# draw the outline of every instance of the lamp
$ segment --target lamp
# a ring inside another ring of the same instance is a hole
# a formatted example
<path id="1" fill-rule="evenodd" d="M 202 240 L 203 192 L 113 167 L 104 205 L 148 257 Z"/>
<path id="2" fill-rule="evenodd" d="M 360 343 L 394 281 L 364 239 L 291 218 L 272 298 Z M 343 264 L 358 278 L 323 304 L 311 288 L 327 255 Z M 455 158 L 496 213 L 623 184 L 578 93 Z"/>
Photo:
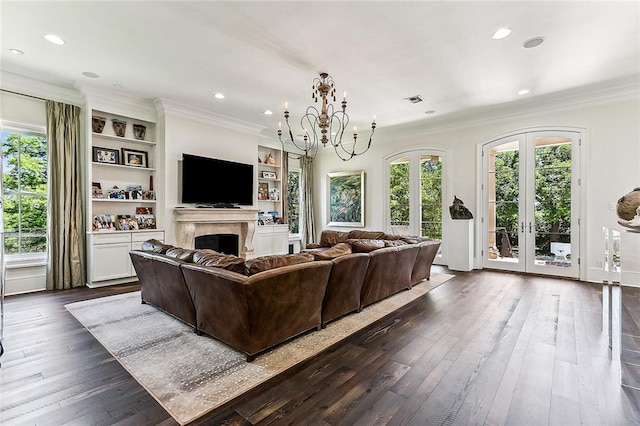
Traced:
<path id="1" fill-rule="evenodd" d="M 324 72 L 314 79 L 312 89 L 312 97 L 316 103 L 321 99 L 322 105 L 320 110 L 312 105 L 307 108 L 300 121 L 303 132 L 302 141 L 295 140 L 289 121 L 290 116 L 287 102 L 285 102 L 284 116 L 288 131 L 291 144 L 298 150 L 298 154 L 315 159 L 320 142 L 324 148 L 328 144 L 333 147 L 337 156 L 344 161 L 348 161 L 355 156 L 363 154 L 371 147 L 372 139 L 376 127 L 375 114 L 371 125 L 372 131 L 366 146 L 362 151 L 357 151 L 358 135 L 355 126 L 353 130 L 353 145 L 349 148 L 343 144 L 343 137 L 349 122 L 349 117 L 346 112 L 347 104 L 345 91 L 341 105 L 341 109 L 335 110 L 333 104 L 327 99 L 331 97 L 334 103 L 336 101 L 334 81 L 332 77 Z M 285 143 L 282 138 L 281 122 L 277 134 L 284 151 Z"/>

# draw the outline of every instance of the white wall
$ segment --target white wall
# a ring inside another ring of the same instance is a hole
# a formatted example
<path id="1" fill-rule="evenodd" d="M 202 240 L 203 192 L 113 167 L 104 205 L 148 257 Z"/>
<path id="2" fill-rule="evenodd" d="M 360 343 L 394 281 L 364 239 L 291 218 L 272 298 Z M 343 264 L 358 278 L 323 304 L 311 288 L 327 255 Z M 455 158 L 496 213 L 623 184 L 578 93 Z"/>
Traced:
<path id="1" fill-rule="evenodd" d="M 161 118 L 161 123 L 165 128 L 164 142 L 165 146 L 163 164 L 163 201 L 159 199 L 158 208 L 162 215 L 161 223 L 165 230 L 165 238 L 168 243 L 175 244 L 176 240 L 175 229 L 173 221 L 173 209 L 177 206 L 181 206 L 179 195 L 179 176 L 178 161 L 182 159 L 182 154 L 186 153 L 245 163 L 254 164 L 254 173 L 257 173 L 258 144 L 270 145 L 269 141 L 257 135 L 230 129 L 196 117 L 190 118 L 184 114 L 176 114 L 167 110 Z M 202 185 L 224 185 L 226 182 L 203 182 Z"/>
<path id="2" fill-rule="evenodd" d="M 2 122 L 2 127 L 18 125 L 23 126 L 28 130 L 45 131 L 46 123 L 45 101 L 4 92 L 0 92 L 0 115 Z M 7 263 L 6 282 L 5 290 L 6 294 L 12 294 L 44 290 L 46 286 L 46 256 L 42 255 L 18 262 L 13 261 L 10 257 L 6 259 Z"/>
<path id="3" fill-rule="evenodd" d="M 450 192 L 461 198 L 472 211 L 477 212 L 479 207 L 476 199 L 478 171 L 477 147 L 502 135 L 527 128 L 541 127 L 571 127 L 584 129 L 586 137 L 581 148 L 587 151 L 582 167 L 582 183 L 586 186 L 582 222 L 585 252 L 581 255 L 583 262 L 587 261 L 585 279 L 599 281 L 603 246 L 601 226 L 615 226 L 617 217 L 610 207 L 615 204 L 618 198 L 640 184 L 640 102 L 636 95 L 635 99 L 614 101 L 588 106 L 579 106 L 540 113 L 533 113 L 512 119 L 488 121 L 467 127 L 464 122 L 440 131 L 413 128 L 411 137 L 401 130 L 380 132 L 376 136 L 370 151 L 345 163 L 329 152 L 318 157 L 314 164 L 317 229 L 322 230 L 327 224 L 326 176 L 328 172 L 363 169 L 366 173 L 365 225 L 367 229 L 383 229 L 384 225 L 384 157 L 411 147 L 447 149 L 451 173 Z"/>

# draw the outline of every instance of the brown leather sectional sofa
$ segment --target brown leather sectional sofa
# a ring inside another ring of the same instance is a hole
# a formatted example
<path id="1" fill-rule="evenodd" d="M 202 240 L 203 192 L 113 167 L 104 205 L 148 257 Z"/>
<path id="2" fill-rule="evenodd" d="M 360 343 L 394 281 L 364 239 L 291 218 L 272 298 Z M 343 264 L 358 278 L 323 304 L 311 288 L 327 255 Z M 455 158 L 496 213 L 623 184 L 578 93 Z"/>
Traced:
<path id="1" fill-rule="evenodd" d="M 129 252 L 140 282 L 142 302 L 151 304 L 194 327 L 197 333 L 205 333 L 246 354 L 248 362 L 267 349 L 307 331 L 325 326 L 328 322 L 355 311 L 428 278 L 431 265 L 440 245 L 439 241 L 407 238 L 404 242 L 393 236 L 387 240 L 384 233 L 375 233 L 376 239 L 359 237 L 375 235 L 362 230 L 336 234 L 336 231 L 323 231 L 321 243 L 316 249 L 293 255 L 266 256 L 249 260 L 217 253 L 211 250 L 191 250 L 174 247 L 152 240 L 144 243 L 142 250 Z M 345 241 L 333 241 L 336 237 Z"/>

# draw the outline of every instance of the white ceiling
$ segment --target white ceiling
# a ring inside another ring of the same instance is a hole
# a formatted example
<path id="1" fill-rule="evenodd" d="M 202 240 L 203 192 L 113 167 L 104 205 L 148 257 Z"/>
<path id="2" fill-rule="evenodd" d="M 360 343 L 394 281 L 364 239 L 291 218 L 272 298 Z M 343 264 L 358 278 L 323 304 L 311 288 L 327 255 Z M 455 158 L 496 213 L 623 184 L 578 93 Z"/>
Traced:
<path id="1" fill-rule="evenodd" d="M 529 88 L 527 99 L 594 85 L 614 84 L 621 80 L 640 80 L 640 2 L 533 2 L 394 2 L 363 2 L 171 1 L 104 2 L 84 1 L 12 2 L 1 0 L 1 70 L 66 85 L 95 87 L 126 93 L 146 99 L 163 98 L 262 126 L 267 133 L 275 132 L 286 99 L 295 119 L 311 102 L 311 82 L 321 70 L 333 75 L 339 95 L 346 89 L 352 123 L 366 128 L 375 112 L 379 127 L 408 123 L 516 101 L 522 104 L 523 97 L 516 94 L 520 89 Z M 533 49 L 524 49 L 521 43 L 535 36 L 545 36 L 545 43 Z M 493 40 L 490 35 L 500 27 L 510 27 L 514 32 L 504 40 Z M 64 47 L 51 44 L 42 37 L 51 32 L 66 40 Z M 425 101 L 414 105 L 402 98 L 420 94 Z M 99 79 L 88 79 L 81 74 L 86 71 L 98 74 Z M 223 101 L 213 99 L 215 91 L 227 95 Z M 9 52 L 10 47 L 24 51 L 22 57 Z M 265 108 L 275 111 L 273 116 L 262 115 Z M 426 115 L 426 110 L 436 110 L 436 114 Z"/>

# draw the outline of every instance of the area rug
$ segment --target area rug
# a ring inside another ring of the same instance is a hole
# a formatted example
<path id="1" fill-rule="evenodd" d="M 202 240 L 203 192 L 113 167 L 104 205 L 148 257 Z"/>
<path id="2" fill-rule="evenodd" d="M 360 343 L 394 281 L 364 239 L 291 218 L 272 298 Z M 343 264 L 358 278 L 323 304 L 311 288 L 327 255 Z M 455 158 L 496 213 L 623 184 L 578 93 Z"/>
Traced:
<path id="1" fill-rule="evenodd" d="M 140 304 L 140 291 L 64 305 L 154 398 L 181 424 L 186 424 L 209 412 L 291 367 L 309 358 L 414 300 L 453 277 L 448 274 L 433 274 L 431 279 L 366 308 L 360 313 L 352 314 L 331 323 L 323 330 L 310 332 L 257 357 L 252 363 L 247 363 L 245 355 L 209 337 L 196 335 L 192 328 L 149 305 Z"/>

